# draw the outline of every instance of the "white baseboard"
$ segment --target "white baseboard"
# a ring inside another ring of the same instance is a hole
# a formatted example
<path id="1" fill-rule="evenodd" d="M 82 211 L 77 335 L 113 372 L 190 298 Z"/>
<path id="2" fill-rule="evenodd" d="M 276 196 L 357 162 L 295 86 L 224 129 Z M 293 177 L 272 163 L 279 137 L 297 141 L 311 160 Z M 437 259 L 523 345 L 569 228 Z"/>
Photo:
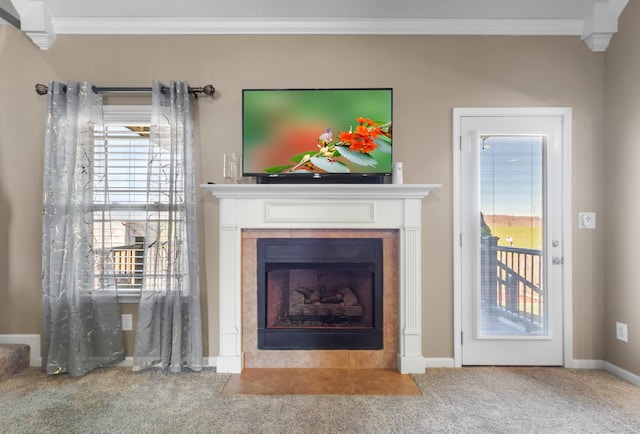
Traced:
<path id="1" fill-rule="evenodd" d="M 0 334 L 0 344 L 26 344 L 30 346 L 30 367 L 41 367 L 42 362 L 41 359 L 41 338 L 39 334 L 34 334 L 30 335 L 24 334 Z"/>
<path id="2" fill-rule="evenodd" d="M 213 368 L 217 367 L 217 358 L 215 357 L 203 357 L 203 367 L 208 368 Z"/>
<path id="3" fill-rule="evenodd" d="M 131 356 L 127 356 L 129 357 L 125 357 L 125 359 L 116 365 L 114 366 L 117 367 L 133 367 L 133 357 Z"/>
<path id="4" fill-rule="evenodd" d="M 603 360 L 577 359 L 573 359 L 567 367 L 577 369 L 603 369 L 635 385 L 640 386 L 640 376 L 619 367 Z M 41 367 L 41 354 L 40 349 L 41 345 L 40 336 L 36 334 L 30 335 L 23 334 L 19 335 L 0 334 L 0 344 L 26 344 L 30 346 L 30 367 Z M 425 368 L 455 368 L 454 358 L 424 358 L 424 362 Z M 217 357 L 204 357 L 203 358 L 203 367 L 208 368 L 213 368 L 217 367 Z M 129 356 L 123 361 L 116 366 L 123 367 L 133 367 L 133 357 Z"/>
<path id="5" fill-rule="evenodd" d="M 424 358 L 425 368 L 455 368 L 454 358 Z"/>
<path id="6" fill-rule="evenodd" d="M 591 360 L 592 359 L 572 359 L 569 364 L 565 365 L 566 368 L 583 369 L 604 369 L 604 361 L 595 359 Z"/>
<path id="7" fill-rule="evenodd" d="M 603 360 L 576 359 L 572 359 L 569 363 L 565 365 L 566 368 L 583 369 L 603 369 Z M 455 363 L 454 358 L 425 358 L 425 368 L 455 368 Z"/>
<path id="8" fill-rule="evenodd" d="M 633 373 L 608 362 L 604 361 L 603 366 L 604 364 L 604 370 L 610 373 L 619 377 L 628 382 L 637 386 L 640 386 L 640 376 Z"/>
<path id="9" fill-rule="evenodd" d="M 567 367 L 567 368 L 582 369 L 602 369 L 612 374 L 617 376 L 626 381 L 637 386 L 640 386 L 640 376 L 603 360 L 573 359 Z"/>

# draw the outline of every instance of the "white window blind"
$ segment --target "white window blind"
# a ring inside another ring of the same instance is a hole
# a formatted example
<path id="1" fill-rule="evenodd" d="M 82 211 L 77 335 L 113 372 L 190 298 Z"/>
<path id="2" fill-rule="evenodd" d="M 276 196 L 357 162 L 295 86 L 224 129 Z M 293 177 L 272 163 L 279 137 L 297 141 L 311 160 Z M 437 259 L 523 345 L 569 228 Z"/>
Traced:
<path id="1" fill-rule="evenodd" d="M 151 108 L 147 106 L 104 106 L 104 124 L 95 128 L 93 164 L 93 207 L 94 249 L 96 256 L 96 280 L 115 276 L 115 283 L 118 290 L 139 291 L 142 287 L 144 279 L 153 274 L 163 274 L 166 269 L 166 258 L 162 257 L 161 249 L 147 249 L 149 245 L 162 241 L 165 224 L 169 210 L 168 195 L 160 183 L 151 182 L 148 170 L 150 158 L 167 159 L 167 168 L 171 164 L 169 153 L 152 144 L 150 137 L 150 126 Z"/>

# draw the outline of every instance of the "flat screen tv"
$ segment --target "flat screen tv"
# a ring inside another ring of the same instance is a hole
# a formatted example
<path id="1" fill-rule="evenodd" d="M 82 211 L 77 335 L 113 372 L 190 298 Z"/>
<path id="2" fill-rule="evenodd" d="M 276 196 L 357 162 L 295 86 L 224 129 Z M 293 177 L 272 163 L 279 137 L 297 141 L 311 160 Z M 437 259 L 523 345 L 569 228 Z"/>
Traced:
<path id="1" fill-rule="evenodd" d="M 363 88 L 355 89 L 243 89 L 242 123 L 243 139 L 242 151 L 243 159 L 243 176 L 258 176 L 258 182 L 274 182 L 267 179 L 287 179 L 283 182 L 304 182 L 310 179 L 323 179 L 327 182 L 375 182 L 357 180 L 364 178 L 382 178 L 391 174 L 392 166 L 392 109 L 393 93 L 391 88 Z"/>

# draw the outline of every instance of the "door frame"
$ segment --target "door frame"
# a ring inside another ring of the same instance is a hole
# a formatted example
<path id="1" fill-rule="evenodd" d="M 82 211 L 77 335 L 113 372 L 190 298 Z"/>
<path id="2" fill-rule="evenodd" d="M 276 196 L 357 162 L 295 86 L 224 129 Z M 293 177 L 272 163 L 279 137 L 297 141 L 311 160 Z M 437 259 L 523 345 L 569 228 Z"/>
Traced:
<path id="1" fill-rule="evenodd" d="M 572 181 L 572 109 L 564 107 L 484 107 L 473 108 L 453 108 L 453 208 L 454 294 L 453 298 L 454 318 L 453 340 L 454 352 L 454 367 L 462 367 L 462 292 L 461 209 L 462 187 L 460 177 L 461 149 L 461 123 L 463 117 L 514 117 L 545 116 L 560 117 L 562 124 L 562 164 L 561 187 L 562 202 L 561 217 L 563 255 L 564 259 L 562 282 L 563 282 L 562 313 L 563 367 L 575 367 L 573 355 L 572 273 Z"/>

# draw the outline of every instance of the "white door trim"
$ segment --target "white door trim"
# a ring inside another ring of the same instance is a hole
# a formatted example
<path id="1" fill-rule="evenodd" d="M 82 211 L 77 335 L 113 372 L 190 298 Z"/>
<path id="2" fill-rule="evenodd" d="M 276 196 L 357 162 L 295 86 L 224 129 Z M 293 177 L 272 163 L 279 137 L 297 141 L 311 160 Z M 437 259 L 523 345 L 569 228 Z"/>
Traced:
<path id="1" fill-rule="evenodd" d="M 573 325 L 572 302 L 572 201 L 571 191 L 572 169 L 572 109 L 560 107 L 519 107 L 515 108 L 503 107 L 494 108 L 453 108 L 453 221 L 454 225 L 453 238 L 454 264 L 454 293 L 453 297 L 454 313 L 454 367 L 462 367 L 462 343 L 461 339 L 462 325 L 462 290 L 461 286 L 462 268 L 462 261 L 460 241 L 461 233 L 461 207 L 460 202 L 462 195 L 460 177 L 460 170 L 461 154 L 460 150 L 461 132 L 461 118 L 466 117 L 480 116 L 484 117 L 497 116 L 552 116 L 561 118 L 563 141 L 562 145 L 563 163 L 561 184 L 563 201 L 562 210 L 562 225 L 564 253 L 563 293 L 563 366 L 569 368 L 573 367 Z"/>

